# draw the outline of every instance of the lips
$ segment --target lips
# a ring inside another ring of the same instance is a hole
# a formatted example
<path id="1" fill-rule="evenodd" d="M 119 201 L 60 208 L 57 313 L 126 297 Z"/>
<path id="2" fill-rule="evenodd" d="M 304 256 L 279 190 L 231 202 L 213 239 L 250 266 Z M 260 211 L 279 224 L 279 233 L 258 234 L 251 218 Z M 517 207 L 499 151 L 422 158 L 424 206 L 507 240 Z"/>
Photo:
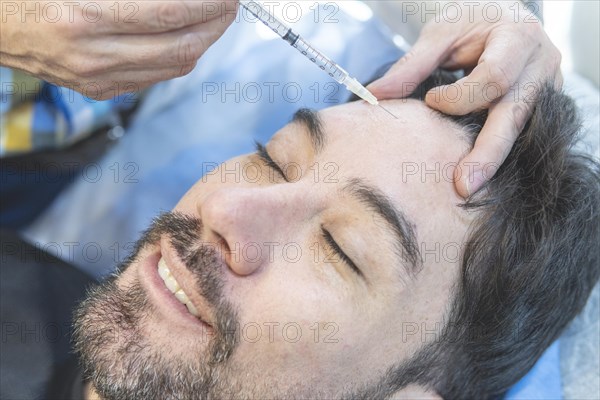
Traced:
<path id="1" fill-rule="evenodd" d="M 183 304 L 187 308 L 187 312 L 204 324 L 212 327 L 214 319 L 213 310 L 211 305 L 199 290 L 196 277 L 179 258 L 177 252 L 172 246 L 170 236 L 163 236 L 160 241 L 160 257 L 154 266 L 157 270 L 157 276 L 158 280 L 179 303 Z M 203 266 L 211 268 L 222 268 L 221 260 L 217 255 L 217 258 L 210 261 L 211 265 Z"/>
<path id="2" fill-rule="evenodd" d="M 164 258 L 161 257 L 158 263 L 158 272 L 168 290 L 183 304 L 185 305 L 190 313 L 191 314 L 200 319 L 200 315 L 187 294 L 185 292 L 172 274 Z"/>

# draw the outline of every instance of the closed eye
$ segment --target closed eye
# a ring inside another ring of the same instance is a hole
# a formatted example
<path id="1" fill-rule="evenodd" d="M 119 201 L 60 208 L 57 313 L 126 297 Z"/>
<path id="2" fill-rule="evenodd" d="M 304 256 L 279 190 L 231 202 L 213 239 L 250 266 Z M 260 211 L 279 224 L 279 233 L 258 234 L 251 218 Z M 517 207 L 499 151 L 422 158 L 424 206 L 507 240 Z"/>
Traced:
<path id="1" fill-rule="evenodd" d="M 322 233 L 324 239 L 332 250 L 351 268 L 354 272 L 360 276 L 363 276 L 362 272 L 350 258 L 346 254 L 337 243 L 334 239 L 332 235 L 323 227 L 321 227 Z"/>
<path id="2" fill-rule="evenodd" d="M 256 149 L 256 153 L 267 166 L 277 172 L 287 182 L 289 182 L 286 177 L 283 171 L 279 166 L 272 158 L 269 154 L 264 146 L 258 142 L 255 142 Z"/>

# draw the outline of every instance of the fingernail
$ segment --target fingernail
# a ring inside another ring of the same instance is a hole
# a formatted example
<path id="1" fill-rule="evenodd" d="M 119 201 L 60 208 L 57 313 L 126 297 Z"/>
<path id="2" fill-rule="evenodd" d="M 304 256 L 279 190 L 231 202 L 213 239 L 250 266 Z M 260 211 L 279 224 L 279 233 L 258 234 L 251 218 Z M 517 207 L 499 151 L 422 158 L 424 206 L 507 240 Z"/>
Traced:
<path id="1" fill-rule="evenodd" d="M 483 171 L 474 171 L 472 175 L 466 177 L 466 186 L 469 196 L 471 196 L 481 189 L 486 180 Z"/>

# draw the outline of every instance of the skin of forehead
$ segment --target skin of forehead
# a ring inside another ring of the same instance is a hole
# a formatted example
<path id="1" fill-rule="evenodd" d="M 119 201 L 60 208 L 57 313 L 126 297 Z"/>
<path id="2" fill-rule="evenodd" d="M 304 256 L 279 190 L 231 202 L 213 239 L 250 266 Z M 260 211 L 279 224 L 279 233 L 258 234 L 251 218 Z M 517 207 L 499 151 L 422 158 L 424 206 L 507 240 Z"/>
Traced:
<path id="1" fill-rule="evenodd" d="M 464 133 L 457 124 L 426 106 L 423 102 L 415 100 L 392 100 L 381 103 L 399 118 L 395 119 L 378 107 L 361 101 L 328 108 L 319 112 L 326 138 L 323 152 L 315 158 L 322 163 L 333 162 L 339 166 L 341 174 L 367 175 L 378 180 L 392 198 L 402 193 L 389 193 L 401 187 L 405 189 L 409 183 L 411 190 L 441 190 L 437 199 L 445 199 L 453 207 L 465 201 L 455 192 L 452 173 L 457 163 L 470 150 L 470 145 Z M 305 129 L 300 123 L 292 123 L 277 133 L 266 147 L 284 158 L 282 162 L 294 162 L 306 167 L 316 161 L 307 135 L 301 131 Z M 368 174 L 369 169 L 379 167 L 378 174 Z"/>
<path id="2" fill-rule="evenodd" d="M 418 244 L 428 243 L 428 248 L 437 244 L 453 243 L 455 248 L 462 248 L 468 228 L 476 214 L 467 212 L 458 206 L 465 201 L 456 193 L 453 181 L 454 167 L 470 148 L 463 131 L 453 122 L 427 107 L 423 102 L 412 100 L 384 101 L 386 108 L 400 118 L 396 120 L 383 110 L 363 102 L 350 103 L 323 110 L 319 114 L 327 138 L 322 152 L 314 158 L 309 136 L 302 131 L 306 127 L 297 123 L 290 124 L 277 134 L 268 146 L 274 156 L 284 162 L 296 162 L 306 169 L 316 161 L 322 164 L 332 162 L 339 166 L 338 179 L 361 177 L 382 191 L 409 216 L 416 227 Z M 327 192 L 328 186 L 320 182 L 321 188 Z"/>

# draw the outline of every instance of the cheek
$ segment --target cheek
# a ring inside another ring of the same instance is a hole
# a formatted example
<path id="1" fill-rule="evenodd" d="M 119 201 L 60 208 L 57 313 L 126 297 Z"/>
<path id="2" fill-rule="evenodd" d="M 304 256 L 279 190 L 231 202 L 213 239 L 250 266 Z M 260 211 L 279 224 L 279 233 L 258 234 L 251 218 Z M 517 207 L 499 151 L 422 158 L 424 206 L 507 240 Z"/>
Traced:
<path id="1" fill-rule="evenodd" d="M 361 319 L 351 301 L 328 284 L 318 280 L 308 271 L 315 268 L 314 264 L 281 264 L 274 266 L 256 281 L 237 282 L 231 293 L 241 312 L 239 332 L 240 344 L 237 356 L 239 361 L 256 365 L 262 365 L 270 375 L 301 379 L 304 373 L 319 374 L 326 380 L 334 381 L 349 373 L 345 366 L 357 365 L 360 361 L 359 349 L 363 349 L 366 335 L 357 328 Z"/>
<path id="2" fill-rule="evenodd" d="M 233 278 L 227 285 L 230 289 L 229 296 L 239 309 L 241 324 L 258 324 L 264 327 L 276 323 L 280 332 L 275 341 L 284 344 L 290 344 L 280 330 L 287 328 L 292 333 L 296 328 L 302 333 L 296 348 L 313 344 L 315 337 L 336 331 L 345 332 L 352 327 L 358 311 L 350 294 L 350 288 L 342 283 L 333 266 L 321 263 L 314 263 L 309 248 L 302 246 L 303 257 L 296 263 L 285 262 L 276 255 L 273 263 L 264 268 L 262 272 L 254 276 L 241 279 Z"/>
<path id="3" fill-rule="evenodd" d="M 272 321 L 283 325 L 287 323 L 296 323 L 302 325 L 305 332 L 315 323 L 326 322 L 333 322 L 340 323 L 349 313 L 345 306 L 347 301 L 343 293 L 333 286 L 329 279 L 323 279 L 323 275 L 317 270 L 331 267 L 307 262 L 301 259 L 298 263 L 283 263 L 280 257 L 276 257 L 275 262 L 265 267 L 262 272 L 251 277 L 239 278 L 232 278 L 228 285 L 230 289 L 230 295 L 234 302 L 238 304 L 241 320 L 248 322 L 256 322 L 260 323 Z M 303 253 L 308 253 L 308 248 L 302 248 Z M 311 257 L 302 255 L 307 259 Z M 275 247 L 275 253 L 279 248 Z"/>

